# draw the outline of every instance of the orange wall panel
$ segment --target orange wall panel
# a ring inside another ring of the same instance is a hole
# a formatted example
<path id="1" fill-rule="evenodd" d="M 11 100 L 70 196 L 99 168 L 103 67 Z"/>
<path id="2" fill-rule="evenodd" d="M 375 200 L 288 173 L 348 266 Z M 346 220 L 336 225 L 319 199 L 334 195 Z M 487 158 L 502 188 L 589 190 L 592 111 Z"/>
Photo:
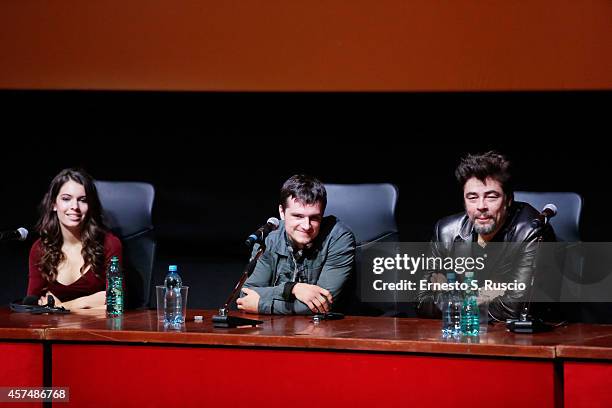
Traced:
<path id="1" fill-rule="evenodd" d="M 362 91 L 367 90 L 430 91 L 496 90 L 577 90 L 612 89 L 612 2 L 608 0 L 536 0 L 532 1 L 436 0 L 228 0 L 220 1 L 198 0 L 21 0 L 0 2 L 0 89 L 195 90 L 199 91 L 294 90 Z"/>

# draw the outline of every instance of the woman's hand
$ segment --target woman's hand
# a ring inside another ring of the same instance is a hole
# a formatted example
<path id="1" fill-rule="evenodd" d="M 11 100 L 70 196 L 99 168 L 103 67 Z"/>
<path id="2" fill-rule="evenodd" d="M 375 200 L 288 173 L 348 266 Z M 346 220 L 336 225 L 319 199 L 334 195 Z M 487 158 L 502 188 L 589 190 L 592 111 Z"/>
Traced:
<path id="1" fill-rule="evenodd" d="M 100 291 L 96 293 L 88 296 L 85 296 L 68 301 L 62 302 L 51 292 L 47 292 L 39 299 L 38 304 L 42 306 L 47 305 L 47 296 L 50 295 L 52 296 L 55 302 L 54 307 L 63 307 L 69 310 L 86 309 L 94 308 L 101 309 L 105 307 L 105 301 L 106 291 Z"/>

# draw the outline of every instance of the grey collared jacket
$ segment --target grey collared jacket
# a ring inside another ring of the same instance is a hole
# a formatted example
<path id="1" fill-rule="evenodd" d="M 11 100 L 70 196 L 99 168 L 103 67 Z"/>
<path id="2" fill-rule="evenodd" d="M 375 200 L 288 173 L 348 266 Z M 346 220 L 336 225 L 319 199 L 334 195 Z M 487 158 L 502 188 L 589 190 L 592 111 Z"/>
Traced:
<path id="1" fill-rule="evenodd" d="M 356 244 L 354 235 L 348 227 L 333 216 L 323 217 L 319 234 L 313 243 L 312 247 L 305 251 L 301 257 L 295 255 L 289 245 L 282 220 L 277 230 L 270 233 L 266 239 L 266 250 L 259 259 L 252 274 L 245 283 L 244 287 L 254 289 L 260 296 L 258 310 L 259 314 L 312 314 L 307 305 L 296 299 L 286 299 L 283 295 L 286 283 L 293 282 L 300 282 L 317 285 L 330 291 L 335 302 L 340 295 L 344 285 L 354 271 L 355 253 Z M 260 248 L 257 244 L 253 250 L 253 254 Z"/>

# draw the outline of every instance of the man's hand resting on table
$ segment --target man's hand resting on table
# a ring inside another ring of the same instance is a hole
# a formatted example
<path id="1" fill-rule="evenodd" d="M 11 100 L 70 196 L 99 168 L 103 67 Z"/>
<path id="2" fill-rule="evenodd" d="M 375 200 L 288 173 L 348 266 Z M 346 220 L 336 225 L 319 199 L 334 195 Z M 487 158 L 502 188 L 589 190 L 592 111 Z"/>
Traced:
<path id="1" fill-rule="evenodd" d="M 247 288 L 242 288 L 242 292 L 247 295 L 236 300 L 238 310 L 239 309 L 249 313 L 258 313 L 258 306 L 260 297 L 258 293 L 254 290 Z"/>
<path id="2" fill-rule="evenodd" d="M 331 293 L 327 290 L 316 285 L 301 283 L 297 283 L 293 288 L 292 293 L 297 299 L 306 304 L 313 313 L 326 313 L 330 311 L 332 302 L 333 301 Z"/>

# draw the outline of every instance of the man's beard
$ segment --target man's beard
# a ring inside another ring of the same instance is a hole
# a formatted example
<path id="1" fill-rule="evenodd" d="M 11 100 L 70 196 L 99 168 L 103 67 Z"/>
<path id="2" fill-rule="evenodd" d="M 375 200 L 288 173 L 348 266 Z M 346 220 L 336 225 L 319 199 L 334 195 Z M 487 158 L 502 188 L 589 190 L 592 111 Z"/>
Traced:
<path id="1" fill-rule="evenodd" d="M 475 216 L 473 220 L 474 226 L 474 231 L 479 234 L 482 235 L 487 235 L 492 233 L 496 229 L 497 225 L 497 224 L 494 218 L 489 219 L 493 222 L 489 223 L 491 224 L 481 225 L 476 222 L 476 218 L 478 218 L 478 216 L 482 216 L 484 214 L 480 214 L 480 215 Z"/>

